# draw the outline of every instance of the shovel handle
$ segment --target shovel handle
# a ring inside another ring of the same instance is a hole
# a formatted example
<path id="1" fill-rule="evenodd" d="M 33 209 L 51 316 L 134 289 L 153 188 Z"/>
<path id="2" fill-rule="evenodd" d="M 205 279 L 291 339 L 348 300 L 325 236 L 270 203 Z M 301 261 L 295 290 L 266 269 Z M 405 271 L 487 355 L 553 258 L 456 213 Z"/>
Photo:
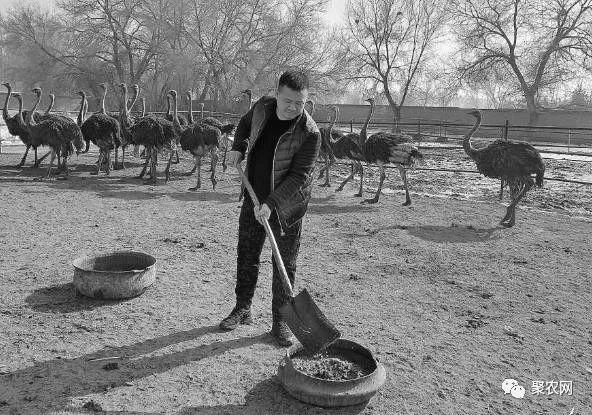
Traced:
<path id="1" fill-rule="evenodd" d="M 263 219 L 263 225 L 270 242 L 272 249 L 273 255 L 276 261 L 277 266 L 281 276 L 281 280 L 289 296 L 293 298 L 294 296 L 293 290 L 282 258 L 276 241 L 271 228 L 267 219 Z M 244 173 L 240 164 L 237 164 L 236 168 L 257 210 L 260 206 L 258 199 L 250 183 Z"/>

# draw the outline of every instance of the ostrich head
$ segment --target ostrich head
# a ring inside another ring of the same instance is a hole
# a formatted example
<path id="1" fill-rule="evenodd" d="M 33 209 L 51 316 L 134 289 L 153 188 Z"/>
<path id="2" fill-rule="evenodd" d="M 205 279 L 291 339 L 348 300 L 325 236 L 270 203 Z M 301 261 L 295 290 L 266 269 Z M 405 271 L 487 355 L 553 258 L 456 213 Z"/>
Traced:
<path id="1" fill-rule="evenodd" d="M 473 110 L 467 113 L 467 114 L 472 116 L 476 118 L 481 118 L 481 112 L 478 110 Z"/>
<path id="2" fill-rule="evenodd" d="M 371 97 L 369 99 L 368 97 L 365 101 L 369 102 L 372 105 L 374 105 L 375 101 L 375 99 Z"/>
<path id="3" fill-rule="evenodd" d="M 241 93 L 251 96 L 252 94 L 252 90 L 250 89 L 244 89 L 246 90 L 242 90 Z"/>
<path id="4" fill-rule="evenodd" d="M 170 90 L 168 91 L 168 95 L 169 95 L 174 99 L 178 98 L 177 97 L 177 92 L 174 90 Z"/>
<path id="5" fill-rule="evenodd" d="M 11 84 L 9 82 L 5 82 L 3 83 L 2 84 L 2 85 L 9 89 L 11 89 Z"/>
<path id="6" fill-rule="evenodd" d="M 119 86 L 122 90 L 123 91 L 127 91 L 127 85 L 124 83 L 120 83 Z"/>
<path id="7" fill-rule="evenodd" d="M 136 94 L 139 93 L 139 89 L 140 89 L 138 84 L 134 84 L 133 83 L 132 88 Z"/>
<path id="8" fill-rule="evenodd" d="M 188 100 L 191 100 L 192 98 L 192 92 L 191 90 L 187 90 L 186 92 L 186 96 Z"/>
<path id="9" fill-rule="evenodd" d="M 34 93 L 38 96 L 40 96 L 42 92 L 41 88 L 37 87 L 36 87 L 31 90 Z"/>
<path id="10" fill-rule="evenodd" d="M 18 99 L 21 99 L 22 97 L 20 93 L 19 92 L 16 92 L 12 93 L 12 96 Z"/>
<path id="11" fill-rule="evenodd" d="M 97 85 L 104 90 L 108 89 L 107 88 L 107 84 L 104 82 L 101 83 Z"/>
<path id="12" fill-rule="evenodd" d="M 80 96 L 85 98 L 86 96 L 85 92 L 81 90 L 77 91 L 77 94 Z"/>

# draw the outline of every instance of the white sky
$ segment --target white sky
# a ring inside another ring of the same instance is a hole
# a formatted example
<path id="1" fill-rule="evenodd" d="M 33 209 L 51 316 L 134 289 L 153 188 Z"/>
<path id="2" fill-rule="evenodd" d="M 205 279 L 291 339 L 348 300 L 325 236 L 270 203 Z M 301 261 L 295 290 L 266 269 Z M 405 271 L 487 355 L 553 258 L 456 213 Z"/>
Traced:
<path id="1" fill-rule="evenodd" d="M 328 4 L 326 15 L 326 21 L 330 24 L 335 24 L 340 22 L 343 18 L 347 1 L 348 0 L 330 0 Z M 21 4 L 22 0 L 0 0 L 0 11 L 4 11 L 11 5 L 17 2 Z M 26 2 L 30 2 L 34 4 L 55 4 L 55 0 L 23 0 Z"/>

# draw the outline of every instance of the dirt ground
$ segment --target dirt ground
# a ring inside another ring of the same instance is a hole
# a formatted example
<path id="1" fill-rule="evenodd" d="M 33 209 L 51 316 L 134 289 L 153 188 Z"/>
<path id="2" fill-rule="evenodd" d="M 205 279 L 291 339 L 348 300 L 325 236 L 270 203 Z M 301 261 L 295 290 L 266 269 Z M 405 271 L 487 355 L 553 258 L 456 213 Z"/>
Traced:
<path id="1" fill-rule="evenodd" d="M 191 168 L 186 155 L 172 170 L 172 180 L 165 185 L 160 164 L 158 185 L 145 185 L 133 176 L 139 172 L 140 159 L 133 159 L 128 170 L 113 172 L 110 177 L 90 175 L 97 153 L 72 158 L 69 180 L 33 181 L 45 170 L 9 167 L 17 163 L 21 154 L 0 154 L 0 413 L 13 415 L 102 413 L 147 415 L 162 414 L 515 414 L 592 415 L 592 190 L 589 186 L 547 181 L 542 189 L 532 190 L 518 210 L 516 227 L 508 229 L 497 227 L 508 200 L 497 201 L 499 182 L 470 174 L 409 171 L 412 206 L 402 207 L 404 197 L 397 171 L 388 171 L 388 186 L 377 205 L 363 205 L 353 195 L 358 183 L 349 184 L 342 193 L 335 193 L 337 175 L 331 188 L 315 187 L 304 228 L 296 290 L 307 287 L 317 303 L 347 338 L 369 347 L 386 368 L 388 381 L 367 405 L 327 410 L 298 402 L 285 393 L 274 376 L 285 349 L 276 347 L 268 333 L 271 323 L 271 252 L 267 247 L 253 307 L 255 323 L 230 332 L 219 332 L 216 325 L 233 308 L 239 183 L 234 173 L 220 173 L 217 191 L 213 191 L 206 175 L 201 192 L 189 192 L 196 179 L 180 175 Z M 72 260 L 81 254 L 133 248 L 156 256 L 158 282 L 140 297 L 124 301 L 98 301 L 77 296 L 72 285 Z M 548 177 L 584 177 L 590 174 L 591 163 L 548 160 Z M 475 169 L 461 154 L 426 154 L 422 167 L 451 166 Z M 572 392 L 532 394 L 533 381 L 551 385 L 550 381 L 571 381 Z M 505 378 L 515 379 L 527 392 L 522 400 L 503 393 L 501 385 Z M 367 198 L 376 186 L 376 171 L 366 179 Z M 345 177 L 345 166 L 334 173 Z"/>

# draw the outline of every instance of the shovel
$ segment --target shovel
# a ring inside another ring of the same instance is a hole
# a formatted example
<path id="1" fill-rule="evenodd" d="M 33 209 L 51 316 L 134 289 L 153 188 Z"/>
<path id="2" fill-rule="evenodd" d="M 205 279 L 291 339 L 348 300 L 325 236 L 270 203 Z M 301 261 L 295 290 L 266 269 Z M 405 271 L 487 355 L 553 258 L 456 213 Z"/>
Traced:
<path id="1" fill-rule="evenodd" d="M 279 310 L 281 315 L 295 336 L 300 341 L 307 353 L 314 354 L 328 346 L 340 337 L 340 333 L 330 321 L 326 317 L 315 303 L 306 289 L 304 289 L 296 296 L 295 296 L 289 279 L 276 241 L 268 221 L 265 218 L 263 225 L 270 242 L 275 260 L 281 277 L 281 281 L 285 288 L 290 298 Z M 240 165 L 237 165 L 237 169 L 242 180 L 257 210 L 260 205 L 255 193 Z"/>

